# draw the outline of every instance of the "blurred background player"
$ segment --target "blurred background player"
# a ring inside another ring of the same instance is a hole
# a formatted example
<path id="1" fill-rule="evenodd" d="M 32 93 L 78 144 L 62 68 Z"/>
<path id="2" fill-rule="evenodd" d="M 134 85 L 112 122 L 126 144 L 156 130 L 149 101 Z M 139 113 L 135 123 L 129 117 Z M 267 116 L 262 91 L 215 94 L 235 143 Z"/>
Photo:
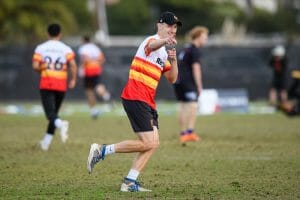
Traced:
<path id="1" fill-rule="evenodd" d="M 103 70 L 102 67 L 105 61 L 105 57 L 104 54 L 98 46 L 91 42 L 89 36 L 83 36 L 83 43 L 80 47 L 78 51 L 80 58 L 80 63 L 81 63 L 79 71 L 79 75 L 84 77 L 84 83 L 85 91 L 87 99 L 89 105 L 92 118 L 96 119 L 98 116 L 100 111 L 96 107 L 97 99 L 97 95 L 102 98 L 105 102 L 109 102 L 111 100 L 111 96 L 103 83 L 102 78 L 102 74 Z"/>
<path id="2" fill-rule="evenodd" d="M 155 99 L 156 90 L 162 74 L 170 83 L 174 83 L 177 79 L 178 71 L 175 46 L 177 42 L 175 38 L 178 26 L 182 25 L 174 13 L 168 12 L 163 12 L 160 16 L 157 26 L 157 34 L 148 37 L 141 43 L 133 60 L 130 68 L 128 81 L 121 95 L 123 106 L 126 112 L 132 127 L 137 136 L 137 140 L 127 140 L 117 143 L 109 145 L 100 145 L 95 143 L 91 145 L 90 152 L 88 157 L 87 166 L 88 171 L 92 172 L 95 164 L 105 158 L 105 156 L 114 153 L 138 153 L 127 176 L 125 177 L 120 190 L 124 192 L 152 191 L 147 189 L 140 187 L 137 181 L 139 175 L 155 151 L 159 144 L 158 123 L 158 115 L 156 109 Z M 174 47 L 169 50 L 166 49 L 166 45 Z"/>
<path id="3" fill-rule="evenodd" d="M 296 70 L 293 70 L 291 75 L 292 79 L 292 82 L 290 88 L 289 86 L 288 94 L 289 100 L 281 103 L 280 108 L 284 113 L 290 116 L 293 116 L 300 115 L 300 70 L 298 69 L 294 69 Z"/>
<path id="4" fill-rule="evenodd" d="M 189 36 L 191 40 L 191 43 L 186 45 L 186 46 L 179 54 L 179 73 L 177 81 L 174 85 L 175 93 L 177 99 L 180 103 L 179 114 L 180 136 L 180 141 L 183 143 L 191 141 L 197 141 L 201 138 L 194 132 L 198 109 L 198 98 L 200 95 L 203 87 L 202 84 L 201 59 L 201 53 L 200 48 L 206 44 L 209 30 L 205 27 L 200 26 L 196 26 L 189 32 Z"/>
<path id="5" fill-rule="evenodd" d="M 271 54 L 271 58 L 269 64 L 273 72 L 273 77 L 270 90 L 269 93 L 269 103 L 272 105 L 277 107 L 279 105 L 287 100 L 287 92 L 286 87 L 287 77 L 287 60 L 286 56 L 285 49 L 282 45 L 277 45 L 272 49 Z"/>
<path id="6" fill-rule="evenodd" d="M 56 128 L 60 128 L 61 141 L 65 143 L 68 138 L 68 132 L 69 122 L 61 119 L 58 117 L 58 113 L 67 89 L 67 83 L 68 63 L 70 66 L 70 71 L 71 77 L 68 85 L 70 89 L 75 88 L 76 80 L 77 67 L 74 59 L 75 55 L 71 48 L 60 41 L 61 35 L 61 28 L 59 24 L 50 24 L 47 29 L 48 31 L 49 40 L 37 46 L 34 53 L 32 66 L 34 70 L 40 73 L 40 94 L 43 108 L 47 118 L 49 121 L 47 131 L 44 137 L 40 142 L 40 145 L 43 150 L 47 151 L 53 138 Z"/>

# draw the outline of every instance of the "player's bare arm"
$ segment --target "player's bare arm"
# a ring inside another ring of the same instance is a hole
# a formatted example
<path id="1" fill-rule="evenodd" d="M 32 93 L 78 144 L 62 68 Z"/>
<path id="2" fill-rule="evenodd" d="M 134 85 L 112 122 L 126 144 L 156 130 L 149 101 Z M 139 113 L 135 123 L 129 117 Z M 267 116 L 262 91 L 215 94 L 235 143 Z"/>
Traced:
<path id="1" fill-rule="evenodd" d="M 33 61 L 32 66 L 35 71 L 40 72 L 43 70 L 45 69 L 43 68 L 41 64 L 40 66 L 40 63 L 36 61 Z"/>
<path id="2" fill-rule="evenodd" d="M 150 41 L 148 47 L 153 51 L 154 51 L 160 48 L 165 45 L 170 45 L 175 46 L 177 43 L 176 39 L 172 36 L 170 36 L 168 37 L 163 39 L 159 39 Z"/>
<path id="3" fill-rule="evenodd" d="M 196 62 L 192 64 L 193 77 L 197 87 L 198 93 L 198 95 L 200 95 L 202 90 L 202 76 L 201 67 L 200 63 Z"/>
<path id="4" fill-rule="evenodd" d="M 176 49 L 174 48 L 170 50 L 167 50 L 168 54 L 168 58 L 170 62 L 171 66 L 171 69 L 163 74 L 165 75 L 165 76 L 168 81 L 173 84 L 174 83 L 176 82 L 178 74 L 178 69 L 176 53 Z"/>
<path id="5" fill-rule="evenodd" d="M 72 61 L 71 59 L 69 63 L 70 65 L 70 70 L 71 78 L 69 84 L 69 88 L 72 89 L 75 87 L 76 83 L 77 66 L 75 61 L 73 58 Z"/>

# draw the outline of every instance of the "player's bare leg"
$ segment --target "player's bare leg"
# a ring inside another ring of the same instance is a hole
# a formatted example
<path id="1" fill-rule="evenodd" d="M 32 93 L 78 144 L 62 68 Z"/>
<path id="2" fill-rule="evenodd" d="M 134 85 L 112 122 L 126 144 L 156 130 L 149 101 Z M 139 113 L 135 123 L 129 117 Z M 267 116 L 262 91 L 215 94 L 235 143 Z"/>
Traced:
<path id="1" fill-rule="evenodd" d="M 272 106 L 276 106 L 277 104 L 277 93 L 275 88 L 271 88 L 269 92 L 269 102 Z"/>
<path id="2" fill-rule="evenodd" d="M 88 87 L 85 91 L 88 103 L 90 110 L 90 111 L 92 118 L 97 118 L 99 114 L 99 110 L 96 107 L 97 100 L 94 92 L 93 89 L 89 88 Z"/>
<path id="3" fill-rule="evenodd" d="M 180 139 L 181 143 L 185 143 L 187 140 L 186 134 L 187 126 L 188 115 L 187 108 L 187 103 L 181 102 L 179 106 L 179 111 L 178 115 L 180 130 Z"/>
<path id="4" fill-rule="evenodd" d="M 194 132 L 196 120 L 197 118 L 198 107 L 198 103 L 196 102 L 190 102 L 188 103 L 187 104 L 188 108 L 187 110 L 189 114 L 188 116 L 187 123 L 187 128 L 188 126 L 187 132 L 189 137 L 189 141 L 198 141 L 200 139 L 198 135 Z"/>

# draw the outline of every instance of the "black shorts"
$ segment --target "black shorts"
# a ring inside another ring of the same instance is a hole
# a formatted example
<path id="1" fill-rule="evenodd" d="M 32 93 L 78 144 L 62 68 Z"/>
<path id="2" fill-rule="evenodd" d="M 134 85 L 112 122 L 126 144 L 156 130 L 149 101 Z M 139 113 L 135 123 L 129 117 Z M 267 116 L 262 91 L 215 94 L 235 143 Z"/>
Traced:
<path id="1" fill-rule="evenodd" d="M 195 87 L 187 87 L 180 84 L 174 84 L 175 95 L 177 100 L 179 101 L 186 102 L 197 102 L 198 100 L 198 93 Z"/>
<path id="2" fill-rule="evenodd" d="M 152 131 L 153 131 L 153 126 L 156 126 L 158 129 L 158 115 L 156 110 L 155 110 L 146 103 L 141 101 L 134 100 L 130 100 L 122 99 L 122 103 L 124 108 L 126 112 L 132 127 L 135 133 L 139 132 Z"/>
<path id="3" fill-rule="evenodd" d="M 95 75 L 97 76 L 84 77 L 84 87 L 88 89 L 94 89 L 98 84 L 102 84 L 102 76 L 100 75 Z"/>
<path id="4" fill-rule="evenodd" d="M 274 75 L 272 82 L 271 87 L 276 89 L 279 90 L 285 90 L 286 88 L 286 77 L 283 75 Z"/>

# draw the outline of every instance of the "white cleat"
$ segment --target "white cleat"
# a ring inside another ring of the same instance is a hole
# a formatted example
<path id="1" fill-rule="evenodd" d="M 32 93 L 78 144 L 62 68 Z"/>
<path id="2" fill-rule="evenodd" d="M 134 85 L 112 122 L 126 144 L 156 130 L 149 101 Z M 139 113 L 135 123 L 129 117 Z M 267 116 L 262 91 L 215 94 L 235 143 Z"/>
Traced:
<path id="1" fill-rule="evenodd" d="M 94 167 L 99 161 L 104 160 L 105 156 L 105 145 L 100 146 L 99 144 L 93 143 L 90 148 L 90 150 L 87 162 L 87 169 L 89 173 L 92 173 L 92 171 Z"/>
<path id="2" fill-rule="evenodd" d="M 140 186 L 140 184 L 136 181 L 128 181 L 125 179 L 121 186 L 120 191 L 123 192 L 151 192 L 152 190 L 147 189 Z"/>
<path id="3" fill-rule="evenodd" d="M 42 139 L 39 143 L 40 148 L 44 151 L 48 151 L 50 144 L 46 144 Z"/>
<path id="4" fill-rule="evenodd" d="M 60 134 L 62 142 L 65 143 L 67 141 L 68 137 L 69 122 L 65 120 L 62 121 L 62 126 L 60 130 Z"/>

